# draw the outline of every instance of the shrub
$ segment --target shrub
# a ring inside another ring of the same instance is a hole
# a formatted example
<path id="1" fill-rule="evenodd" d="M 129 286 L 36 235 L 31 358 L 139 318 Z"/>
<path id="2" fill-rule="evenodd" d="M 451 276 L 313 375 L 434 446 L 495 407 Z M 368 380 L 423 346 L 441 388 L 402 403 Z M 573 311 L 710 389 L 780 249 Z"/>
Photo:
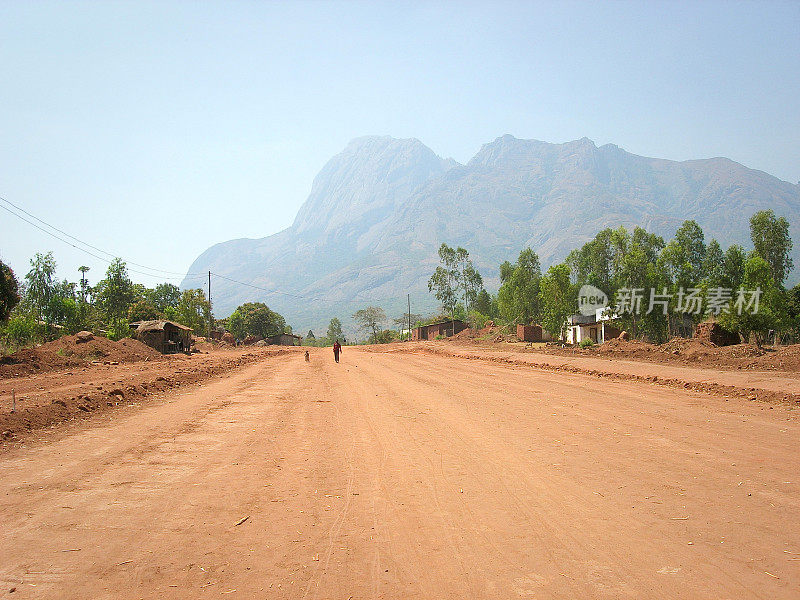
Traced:
<path id="1" fill-rule="evenodd" d="M 23 346 L 28 344 L 35 340 L 37 336 L 37 326 L 36 321 L 32 318 L 24 316 L 14 316 L 0 329 L 0 335 L 8 345 Z"/>
<path id="2" fill-rule="evenodd" d="M 399 335 L 397 331 L 391 330 L 383 330 L 376 334 L 370 335 L 368 339 L 368 343 L 373 344 L 380 344 L 389 343 L 398 339 Z"/>
<path id="3" fill-rule="evenodd" d="M 123 338 L 132 336 L 128 320 L 122 319 L 114 322 L 107 330 L 107 337 L 113 341 L 117 341 Z"/>
<path id="4" fill-rule="evenodd" d="M 488 316 L 477 311 L 478 310 L 473 310 L 469 312 L 467 319 L 470 328 L 475 329 L 483 329 L 489 320 Z"/>
<path id="5" fill-rule="evenodd" d="M 591 347 L 595 345 L 595 342 L 591 339 L 587 338 L 582 340 L 579 344 L 580 347 L 584 349 Z"/>

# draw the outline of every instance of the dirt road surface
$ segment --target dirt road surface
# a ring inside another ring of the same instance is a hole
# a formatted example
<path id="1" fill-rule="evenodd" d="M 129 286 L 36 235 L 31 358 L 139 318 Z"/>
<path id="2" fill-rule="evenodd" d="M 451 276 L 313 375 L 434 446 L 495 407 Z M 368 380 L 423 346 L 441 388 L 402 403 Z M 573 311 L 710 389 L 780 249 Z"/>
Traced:
<path id="1" fill-rule="evenodd" d="M 684 383 L 712 384 L 748 390 L 762 390 L 781 394 L 792 395 L 800 393 L 800 371 L 781 372 L 769 371 L 754 371 L 741 372 L 706 368 L 699 366 L 680 366 L 607 357 L 566 356 L 550 355 L 534 352 L 507 350 L 495 347 L 475 349 L 446 342 L 424 342 L 415 345 L 421 350 L 468 358 L 511 362 L 526 365 L 550 368 L 575 367 L 585 372 L 592 371 L 623 376 L 644 377 L 655 375 L 662 380 L 670 379 Z"/>
<path id="2" fill-rule="evenodd" d="M 107 412 L 88 422 L 73 424 L 0 455 L 0 597 L 77 599 L 250 598 L 334 599 L 389 598 L 613 598 L 784 599 L 800 597 L 800 424 L 792 407 L 716 397 L 637 382 L 607 381 L 590 376 L 418 353 L 379 353 L 346 348 L 339 365 L 327 351 L 312 351 L 310 364 L 297 355 L 272 356 L 194 389 L 167 393 L 163 398 Z"/>

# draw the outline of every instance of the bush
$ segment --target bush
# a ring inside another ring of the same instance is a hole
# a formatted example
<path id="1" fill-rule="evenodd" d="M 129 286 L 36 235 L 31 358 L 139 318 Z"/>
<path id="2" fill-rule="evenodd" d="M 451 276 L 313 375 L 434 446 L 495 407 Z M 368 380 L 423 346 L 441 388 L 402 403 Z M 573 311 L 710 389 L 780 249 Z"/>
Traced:
<path id="1" fill-rule="evenodd" d="M 113 341 L 117 341 L 123 338 L 132 336 L 129 324 L 127 320 L 123 319 L 115 322 L 107 329 L 107 337 Z"/>
<path id="2" fill-rule="evenodd" d="M 595 345 L 594 341 L 588 338 L 582 340 L 579 344 L 580 347 L 584 349 L 591 347 Z"/>
<path id="3" fill-rule="evenodd" d="M 490 319 L 487 315 L 483 314 L 476 310 L 471 310 L 468 315 L 467 320 L 470 328 L 475 329 L 483 329 L 486 325 L 486 324 Z"/>
<path id="4" fill-rule="evenodd" d="M 0 328 L 0 335 L 7 344 L 15 346 L 22 346 L 32 343 L 37 337 L 37 326 L 36 321 L 32 318 L 24 316 L 14 316 L 7 323 Z"/>
<path id="5" fill-rule="evenodd" d="M 398 339 L 399 339 L 399 333 L 393 330 L 384 330 L 375 335 L 370 335 L 367 343 L 374 344 L 380 344 L 389 343 Z"/>

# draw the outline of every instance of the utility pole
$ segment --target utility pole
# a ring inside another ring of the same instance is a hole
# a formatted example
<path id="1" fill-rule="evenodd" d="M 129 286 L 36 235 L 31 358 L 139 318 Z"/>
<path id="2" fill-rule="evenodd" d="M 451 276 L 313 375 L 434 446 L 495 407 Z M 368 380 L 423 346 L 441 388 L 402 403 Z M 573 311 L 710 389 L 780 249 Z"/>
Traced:
<path id="1" fill-rule="evenodd" d="M 411 341 L 412 337 L 411 330 L 411 323 L 410 302 L 410 292 L 407 296 L 408 300 L 408 311 L 407 315 L 408 319 L 408 337 L 409 335 L 408 341 Z"/>
<path id="2" fill-rule="evenodd" d="M 208 274 L 208 292 L 209 314 L 209 337 L 212 337 L 213 323 L 212 301 L 211 290 L 211 272 L 209 269 Z"/>

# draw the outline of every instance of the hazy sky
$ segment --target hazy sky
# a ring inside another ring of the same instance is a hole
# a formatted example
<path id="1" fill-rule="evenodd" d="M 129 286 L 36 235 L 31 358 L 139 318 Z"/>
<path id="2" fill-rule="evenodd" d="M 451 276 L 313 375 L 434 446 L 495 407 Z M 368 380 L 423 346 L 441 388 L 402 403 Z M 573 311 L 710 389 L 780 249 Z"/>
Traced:
<path id="1" fill-rule="evenodd" d="M 263 237 L 290 225 L 318 170 L 353 137 L 371 134 L 418 138 L 439 154 L 465 162 L 484 144 L 505 133 L 557 143 L 588 136 L 598 144 L 615 143 L 633 153 L 680 160 L 722 155 L 796 183 L 800 176 L 800 2 L 477 3 L 201 2 L 33 2 L 0 0 L 0 196 L 72 235 L 129 260 L 168 271 L 185 272 L 193 259 L 213 243 L 241 237 Z M 77 266 L 88 264 L 92 283 L 102 276 L 106 266 L 0 210 L 0 255 L 22 278 L 35 251 L 54 250 L 61 276 L 77 279 Z M 163 279 L 132 273 L 135 279 L 150 286 Z"/>

